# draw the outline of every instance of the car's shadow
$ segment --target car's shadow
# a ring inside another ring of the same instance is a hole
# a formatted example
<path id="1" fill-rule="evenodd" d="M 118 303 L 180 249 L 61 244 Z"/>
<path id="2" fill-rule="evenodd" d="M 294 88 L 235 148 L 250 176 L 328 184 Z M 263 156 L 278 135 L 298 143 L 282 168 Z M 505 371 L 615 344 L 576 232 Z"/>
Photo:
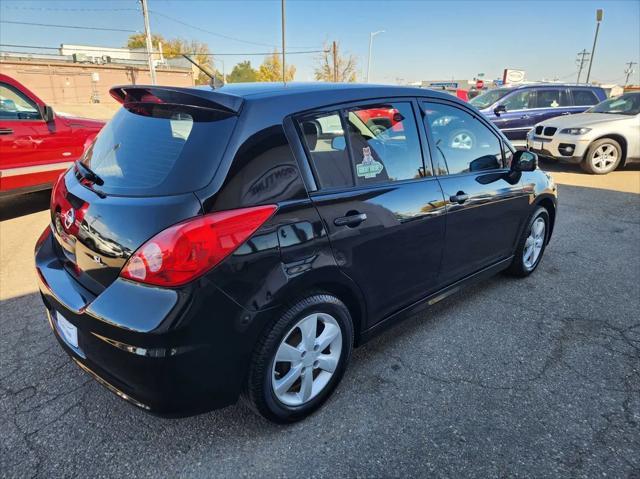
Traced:
<path id="1" fill-rule="evenodd" d="M 30 193 L 4 198 L 0 198 L 0 221 L 3 221 L 45 210 L 49 208 L 51 190 L 37 191 L 39 192 Z"/>
<path id="2" fill-rule="evenodd" d="M 540 158 L 539 165 L 542 170 L 552 172 L 581 173 L 579 174 L 590 175 L 581 168 L 579 164 L 564 163 L 552 159 Z M 640 171 L 640 163 L 634 163 L 618 169 L 615 171 Z"/>

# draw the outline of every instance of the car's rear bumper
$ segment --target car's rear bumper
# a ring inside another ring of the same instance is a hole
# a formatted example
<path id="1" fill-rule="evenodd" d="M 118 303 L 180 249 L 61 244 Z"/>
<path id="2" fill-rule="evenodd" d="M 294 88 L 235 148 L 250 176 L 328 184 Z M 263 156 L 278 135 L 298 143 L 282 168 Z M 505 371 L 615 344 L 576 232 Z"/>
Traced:
<path id="1" fill-rule="evenodd" d="M 84 288 L 65 270 L 55 253 L 52 234 L 47 234 L 38 241 L 35 254 L 39 286 L 51 326 L 57 340 L 78 365 L 113 392 L 137 406 L 158 414 L 183 415 L 226 406 L 237 400 L 248 367 L 253 337 L 241 326 L 246 320 L 246 311 L 213 285 L 199 284 L 197 288 L 173 290 L 146 286 L 119 279 L 97 296 Z M 77 348 L 66 339 L 57 325 L 56 312 L 77 328 Z"/>

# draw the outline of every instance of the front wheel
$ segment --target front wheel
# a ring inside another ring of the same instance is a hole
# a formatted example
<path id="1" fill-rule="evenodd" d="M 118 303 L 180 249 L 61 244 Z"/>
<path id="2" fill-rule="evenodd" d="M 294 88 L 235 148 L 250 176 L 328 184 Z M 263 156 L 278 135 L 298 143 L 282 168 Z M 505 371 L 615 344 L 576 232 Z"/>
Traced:
<path id="1" fill-rule="evenodd" d="M 618 166 L 622 158 L 622 150 L 618 142 L 612 139 L 604 138 L 594 142 L 590 146 L 584 159 L 581 164 L 584 171 L 593 174 L 606 174 L 615 170 Z"/>
<path id="2" fill-rule="evenodd" d="M 302 419 L 318 409 L 331 394 L 344 374 L 350 357 L 353 343 L 353 326 L 349 311 L 339 299 L 329 294 L 319 293 L 305 298 L 287 309 L 260 341 L 254 354 L 245 389 L 244 396 L 250 407 L 268 419 L 280 423 L 288 423 Z"/>
<path id="3" fill-rule="evenodd" d="M 543 207 L 538 207 L 530 217 L 526 226 L 518 243 L 512 264 L 507 270 L 509 274 L 520 277 L 525 277 L 532 273 L 538 266 L 542 258 L 547 242 L 549 235 L 550 219 L 548 211 Z"/>

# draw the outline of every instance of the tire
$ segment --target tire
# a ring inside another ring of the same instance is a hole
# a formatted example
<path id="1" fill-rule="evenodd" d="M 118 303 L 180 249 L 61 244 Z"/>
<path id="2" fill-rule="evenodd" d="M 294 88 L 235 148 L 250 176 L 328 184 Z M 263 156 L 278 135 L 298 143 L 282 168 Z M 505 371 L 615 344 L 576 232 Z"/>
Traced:
<path id="1" fill-rule="evenodd" d="M 476 138 L 474 134 L 470 131 L 466 129 L 459 129 L 452 132 L 449 136 L 448 147 L 452 149 L 458 149 L 469 150 L 473 148 L 476 144 Z"/>
<path id="2" fill-rule="evenodd" d="M 513 260 L 506 272 L 512 276 L 521 277 L 525 277 L 531 274 L 538 266 L 543 256 L 548 241 L 549 235 L 550 217 L 548 211 L 543 207 L 538 207 L 529 218 L 526 226 L 518 242 Z M 535 258 L 528 256 L 531 252 L 530 247 L 535 245 L 535 240 L 541 240 L 537 254 L 534 252 Z M 545 226 L 541 236 L 535 234 L 534 228 L 541 220 Z"/>
<path id="3" fill-rule="evenodd" d="M 352 352 L 354 333 L 352 320 L 348 309 L 339 299 L 332 295 L 324 293 L 315 293 L 290 306 L 285 311 L 262 336 L 254 352 L 243 396 L 244 401 L 256 412 L 275 423 L 290 423 L 303 419 L 318 409 L 330 396 L 340 381 L 347 367 Z M 340 334 L 324 350 L 317 351 L 317 341 L 313 341 L 316 348 L 306 347 L 300 322 L 308 332 L 310 324 L 317 324 L 317 336 L 314 340 L 320 340 L 325 332 L 325 339 Z M 282 346 L 282 357 L 295 357 L 295 360 L 276 361 L 276 356 Z M 277 392 L 276 387 L 277 381 L 284 381 L 282 386 Z M 286 378 L 298 378 L 288 386 Z M 313 388 L 304 388 L 309 382 L 309 377 Z M 330 374 L 328 370 L 335 365 L 335 369 Z M 298 356 L 301 351 L 305 351 L 304 355 Z M 333 328 L 339 327 L 339 333 Z"/>
<path id="4" fill-rule="evenodd" d="M 593 142 L 588 149 L 584 159 L 580 164 L 584 171 L 591 174 L 607 174 L 616 169 L 619 165 L 622 159 L 622 148 L 618 142 L 609 138 L 603 138 Z"/>

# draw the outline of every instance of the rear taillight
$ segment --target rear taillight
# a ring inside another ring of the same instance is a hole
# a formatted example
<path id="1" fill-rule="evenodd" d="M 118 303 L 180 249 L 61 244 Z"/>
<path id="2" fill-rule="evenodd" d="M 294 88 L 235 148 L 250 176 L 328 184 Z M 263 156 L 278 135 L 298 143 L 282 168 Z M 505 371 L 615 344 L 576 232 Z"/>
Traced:
<path id="1" fill-rule="evenodd" d="M 167 287 L 183 285 L 213 268 L 234 251 L 243 243 L 262 225 L 272 216 L 276 209 L 275 205 L 262 206 L 219 212 L 193 218 L 170 227 L 161 232 L 141 246 L 129 259 L 120 273 L 120 277 L 139 282 Z"/>

